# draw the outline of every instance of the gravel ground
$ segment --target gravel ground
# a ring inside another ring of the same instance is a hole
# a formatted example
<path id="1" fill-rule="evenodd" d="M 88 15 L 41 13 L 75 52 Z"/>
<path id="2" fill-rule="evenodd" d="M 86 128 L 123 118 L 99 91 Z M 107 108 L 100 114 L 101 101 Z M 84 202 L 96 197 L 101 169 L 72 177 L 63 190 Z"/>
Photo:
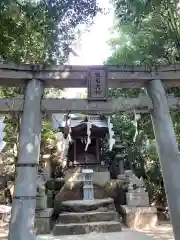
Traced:
<path id="1" fill-rule="evenodd" d="M 123 229 L 123 232 L 115 233 L 104 234 L 94 233 L 86 235 L 77 236 L 66 236 L 58 237 L 53 238 L 53 237 L 49 235 L 38 237 L 37 236 L 37 240 L 59 240 L 57 239 L 64 240 L 79 240 L 84 239 L 85 236 L 89 239 L 96 240 L 109 240 L 110 238 L 116 240 L 116 238 L 119 240 L 127 238 L 129 240 L 152 240 L 150 239 L 157 240 L 174 240 L 173 235 L 172 228 L 170 224 L 166 223 L 161 223 L 160 225 L 154 228 L 149 229 L 137 230 L 139 233 L 133 231 L 129 229 Z M 1 222 L 0 225 L 1 225 L 0 230 L 0 240 L 7 240 L 8 228 L 7 224 Z"/>
<path id="2" fill-rule="evenodd" d="M 153 240 L 174 240 L 174 238 L 171 224 L 165 222 L 161 222 L 159 226 L 149 229 L 137 230 L 140 232 L 142 232 L 149 236 L 151 236 Z"/>

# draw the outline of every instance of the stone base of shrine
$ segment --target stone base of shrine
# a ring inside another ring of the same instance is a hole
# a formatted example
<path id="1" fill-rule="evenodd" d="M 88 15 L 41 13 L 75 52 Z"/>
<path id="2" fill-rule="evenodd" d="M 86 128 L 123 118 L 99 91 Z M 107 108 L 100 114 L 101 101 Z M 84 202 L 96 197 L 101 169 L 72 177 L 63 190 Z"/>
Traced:
<path id="1" fill-rule="evenodd" d="M 38 210 L 36 211 L 35 226 L 35 233 L 38 234 L 49 234 L 51 232 L 52 226 L 52 218 L 53 210 L 52 208 L 48 208 L 44 210 Z"/>
<path id="2" fill-rule="evenodd" d="M 93 184 L 96 184 L 100 186 L 104 186 L 109 179 L 110 181 L 110 174 L 107 166 L 87 166 L 84 168 L 88 168 L 93 170 L 92 178 Z M 66 170 L 65 175 L 65 182 L 71 181 L 75 182 L 80 181 L 81 178 L 82 180 L 82 171 L 83 167 L 82 166 L 80 167 L 70 167 Z"/>
<path id="3" fill-rule="evenodd" d="M 95 232 L 99 233 L 106 232 L 121 232 L 121 226 L 117 212 L 116 212 L 113 199 L 110 198 L 106 199 L 83 200 L 75 201 L 69 201 L 61 202 L 61 212 L 57 221 L 53 229 L 53 236 L 68 235 L 74 235 L 85 234 Z"/>
<path id="4" fill-rule="evenodd" d="M 123 222 L 127 227 L 136 229 L 140 228 L 151 227 L 156 226 L 158 223 L 157 213 L 157 209 L 154 207 L 132 207 L 125 205 L 124 205 L 120 207 L 120 214 L 122 217 Z"/>

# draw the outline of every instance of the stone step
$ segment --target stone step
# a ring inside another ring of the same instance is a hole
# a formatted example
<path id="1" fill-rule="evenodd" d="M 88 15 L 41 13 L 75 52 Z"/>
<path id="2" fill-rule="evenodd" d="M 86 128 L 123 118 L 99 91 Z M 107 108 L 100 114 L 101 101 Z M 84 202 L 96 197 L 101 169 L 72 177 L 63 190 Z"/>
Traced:
<path id="1" fill-rule="evenodd" d="M 121 227 L 120 222 L 116 221 L 102 221 L 104 222 L 100 222 L 82 223 L 77 223 L 65 224 L 61 224 L 59 223 L 54 226 L 53 233 L 54 236 L 66 235 L 87 234 L 93 232 L 99 232 L 103 233 L 112 232 L 117 232 L 121 231 Z"/>
<path id="2" fill-rule="evenodd" d="M 108 199 L 103 199 L 85 200 L 79 200 L 67 201 L 61 202 L 61 211 L 64 212 L 80 212 L 95 211 L 100 212 L 115 211 L 114 200 L 110 198 L 106 198 Z"/>
<path id="3" fill-rule="evenodd" d="M 78 223 L 91 222 L 108 221 L 118 221 L 119 217 L 117 212 L 113 211 L 106 212 L 102 212 L 90 211 L 91 212 L 76 213 L 78 212 L 68 213 L 63 213 L 59 215 L 59 222 L 62 223 Z"/>

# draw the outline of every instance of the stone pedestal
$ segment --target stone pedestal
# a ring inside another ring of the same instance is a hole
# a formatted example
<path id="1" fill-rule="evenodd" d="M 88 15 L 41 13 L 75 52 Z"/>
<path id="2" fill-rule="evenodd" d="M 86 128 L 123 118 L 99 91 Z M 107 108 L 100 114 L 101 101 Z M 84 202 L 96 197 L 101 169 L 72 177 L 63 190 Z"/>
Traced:
<path id="1" fill-rule="evenodd" d="M 125 205 L 120 207 L 120 213 L 122 216 L 123 222 L 127 227 L 137 229 L 139 228 L 152 227 L 158 224 L 157 216 L 157 209 L 154 207 L 132 207 Z"/>
<path id="2" fill-rule="evenodd" d="M 117 177 L 117 179 L 121 180 L 121 181 L 125 182 L 125 175 L 123 174 L 119 174 Z"/>
<path id="3" fill-rule="evenodd" d="M 45 195 L 43 196 L 37 196 L 36 199 L 36 210 L 43 210 L 47 208 L 47 196 Z"/>
<path id="4" fill-rule="evenodd" d="M 44 184 L 39 181 L 38 183 L 39 183 L 36 199 L 36 208 L 35 225 L 35 233 L 38 234 L 47 234 L 51 232 L 51 218 L 53 213 L 53 209 L 51 208 L 47 208 L 47 196 L 45 193 L 45 189 Z"/>
<path id="5" fill-rule="evenodd" d="M 35 225 L 35 233 L 38 234 L 49 234 L 51 232 L 52 224 L 52 218 L 53 210 L 52 208 L 48 208 L 44 210 L 36 210 Z"/>
<path id="6" fill-rule="evenodd" d="M 53 203 L 54 205 L 53 200 L 53 192 L 49 190 L 48 189 L 47 198 L 47 207 L 49 208 L 53 208 Z"/>
<path id="7" fill-rule="evenodd" d="M 148 194 L 144 189 L 140 188 L 141 189 L 133 190 L 132 190 L 126 193 L 126 202 L 128 206 L 133 207 L 148 207 L 149 205 L 149 198 Z"/>
<path id="8" fill-rule="evenodd" d="M 55 201 L 55 205 L 58 206 L 62 201 L 77 200 L 82 200 L 83 198 L 83 192 L 82 171 L 82 167 L 71 167 L 73 168 L 68 168 L 65 173 L 65 183 L 56 196 Z M 111 197 L 105 192 L 104 188 L 107 182 L 110 181 L 110 174 L 108 170 L 107 166 L 90 166 L 93 171 L 92 176 L 92 180 L 94 191 L 94 198 L 97 199 L 101 199 Z"/>

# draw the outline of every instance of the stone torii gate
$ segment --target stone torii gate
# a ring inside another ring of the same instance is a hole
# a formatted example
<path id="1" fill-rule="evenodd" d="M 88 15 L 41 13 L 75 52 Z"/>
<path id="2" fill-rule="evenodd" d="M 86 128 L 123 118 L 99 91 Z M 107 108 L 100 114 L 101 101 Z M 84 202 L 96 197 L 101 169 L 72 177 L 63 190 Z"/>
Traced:
<path id="1" fill-rule="evenodd" d="M 169 108 L 174 109 L 180 109 L 180 102 L 178 98 L 170 97 L 166 98 L 164 86 L 180 86 L 180 66 L 166 66 L 153 70 L 143 66 L 60 66 L 46 67 L 34 65 L 23 65 L 17 66 L 9 64 L 0 64 L 0 86 L 25 86 L 24 99 L 0 99 L 0 112 L 6 114 L 10 110 L 16 112 L 22 112 L 22 116 L 20 132 L 19 152 L 17 170 L 15 193 L 12 209 L 12 216 L 10 226 L 9 240 L 30 240 L 34 239 L 34 225 L 36 198 L 36 181 L 41 135 L 41 112 L 58 113 L 74 112 L 92 114 L 105 114 L 110 115 L 120 111 L 133 111 L 134 109 L 138 112 L 150 112 L 151 114 L 163 175 L 173 227 L 175 239 L 180 240 L 180 158 L 172 123 Z M 59 88 L 88 88 L 88 99 L 43 99 L 44 88 L 50 87 Z M 149 96 L 132 99 L 123 98 L 108 100 L 108 88 L 142 88 L 146 88 Z"/>

